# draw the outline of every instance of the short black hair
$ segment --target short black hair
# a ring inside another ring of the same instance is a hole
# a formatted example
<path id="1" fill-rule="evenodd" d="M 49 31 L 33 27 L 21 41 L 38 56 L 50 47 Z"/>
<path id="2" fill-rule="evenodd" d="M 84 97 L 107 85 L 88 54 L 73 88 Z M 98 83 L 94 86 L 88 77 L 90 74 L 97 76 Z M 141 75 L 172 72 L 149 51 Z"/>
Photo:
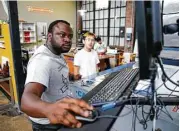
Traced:
<path id="1" fill-rule="evenodd" d="M 101 41 L 101 37 L 99 36 L 97 36 L 96 39 L 97 43 L 99 41 Z"/>
<path id="2" fill-rule="evenodd" d="M 52 33 L 53 29 L 53 28 L 56 24 L 61 22 L 62 23 L 66 24 L 70 26 L 70 23 L 64 20 L 57 20 L 53 21 L 49 26 L 48 29 L 48 33 Z"/>

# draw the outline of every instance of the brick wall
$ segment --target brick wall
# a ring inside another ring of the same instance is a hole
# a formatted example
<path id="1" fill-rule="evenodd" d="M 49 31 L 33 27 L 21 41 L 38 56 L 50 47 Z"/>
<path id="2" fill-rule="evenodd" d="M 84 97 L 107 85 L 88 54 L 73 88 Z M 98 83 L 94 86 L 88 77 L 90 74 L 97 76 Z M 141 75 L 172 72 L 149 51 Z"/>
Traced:
<path id="1" fill-rule="evenodd" d="M 133 37 L 134 33 L 134 13 L 135 15 L 134 8 L 134 1 L 127 1 L 126 6 L 126 28 L 132 28 L 132 34 L 131 41 L 127 41 L 126 38 L 126 34 L 125 37 L 125 43 L 124 50 L 127 52 L 132 52 L 133 50 L 133 43 L 134 35 Z"/>

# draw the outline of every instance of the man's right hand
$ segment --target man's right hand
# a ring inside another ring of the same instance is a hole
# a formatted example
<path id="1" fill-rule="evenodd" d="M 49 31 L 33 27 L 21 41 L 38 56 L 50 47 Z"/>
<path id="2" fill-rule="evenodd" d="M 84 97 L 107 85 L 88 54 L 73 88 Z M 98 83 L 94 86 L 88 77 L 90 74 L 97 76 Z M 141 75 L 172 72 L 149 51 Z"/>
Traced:
<path id="1" fill-rule="evenodd" d="M 89 115 L 89 111 L 87 110 L 93 110 L 93 107 L 89 105 L 84 101 L 79 99 L 68 98 L 64 98 L 64 99 L 57 101 L 57 102 L 50 105 L 47 108 L 46 116 L 49 120 L 51 124 L 61 124 L 74 128 L 80 128 L 82 125 L 83 124 L 79 122 L 71 112 L 75 112 L 73 113 L 86 117 L 90 116 Z"/>
<path id="2" fill-rule="evenodd" d="M 80 80 L 82 76 L 79 74 L 75 75 L 74 76 L 74 80 Z"/>

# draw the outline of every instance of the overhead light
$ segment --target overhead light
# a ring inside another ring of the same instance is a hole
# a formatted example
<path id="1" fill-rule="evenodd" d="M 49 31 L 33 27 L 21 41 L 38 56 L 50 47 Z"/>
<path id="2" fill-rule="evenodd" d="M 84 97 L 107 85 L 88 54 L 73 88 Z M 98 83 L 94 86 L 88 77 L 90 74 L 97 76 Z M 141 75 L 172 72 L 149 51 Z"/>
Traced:
<path id="1" fill-rule="evenodd" d="M 27 6 L 27 10 L 30 12 L 43 12 L 46 13 L 44 12 L 49 13 L 53 13 L 53 9 L 42 8 L 38 7 Z"/>
<path id="2" fill-rule="evenodd" d="M 81 16 L 84 16 L 85 12 L 87 12 L 87 10 L 84 10 L 82 9 L 77 11 L 79 12 Z"/>

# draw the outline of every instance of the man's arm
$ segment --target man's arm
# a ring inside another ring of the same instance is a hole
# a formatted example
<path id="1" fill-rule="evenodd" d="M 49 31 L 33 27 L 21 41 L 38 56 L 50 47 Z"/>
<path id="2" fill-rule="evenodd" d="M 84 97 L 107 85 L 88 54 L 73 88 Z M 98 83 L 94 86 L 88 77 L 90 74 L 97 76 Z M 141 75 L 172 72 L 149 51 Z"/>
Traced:
<path id="1" fill-rule="evenodd" d="M 77 80 L 81 79 L 81 78 L 80 71 L 79 73 L 80 67 L 75 65 L 74 66 L 74 79 Z"/>
<path id="2" fill-rule="evenodd" d="M 27 114 L 28 115 L 34 117 L 41 118 L 45 118 L 46 116 L 46 107 L 47 107 L 52 104 L 45 102 L 40 99 L 45 87 L 41 84 L 37 83 L 30 83 L 28 84 L 27 84 L 24 90 L 21 101 L 21 110 Z"/>
<path id="3" fill-rule="evenodd" d="M 87 103 L 82 100 L 69 98 L 65 98 L 54 103 L 50 103 L 42 101 L 40 98 L 44 90 L 44 86 L 38 83 L 30 83 L 28 84 L 27 84 L 21 99 L 21 110 L 30 116 L 35 117 L 48 118 L 51 124 L 61 124 L 72 127 L 80 127 L 81 125 L 81 123 L 75 119 L 75 117 L 68 111 L 71 111 L 83 116 L 87 117 L 89 114 L 89 112 L 85 110 L 92 110 L 93 108 L 87 104 Z"/>

